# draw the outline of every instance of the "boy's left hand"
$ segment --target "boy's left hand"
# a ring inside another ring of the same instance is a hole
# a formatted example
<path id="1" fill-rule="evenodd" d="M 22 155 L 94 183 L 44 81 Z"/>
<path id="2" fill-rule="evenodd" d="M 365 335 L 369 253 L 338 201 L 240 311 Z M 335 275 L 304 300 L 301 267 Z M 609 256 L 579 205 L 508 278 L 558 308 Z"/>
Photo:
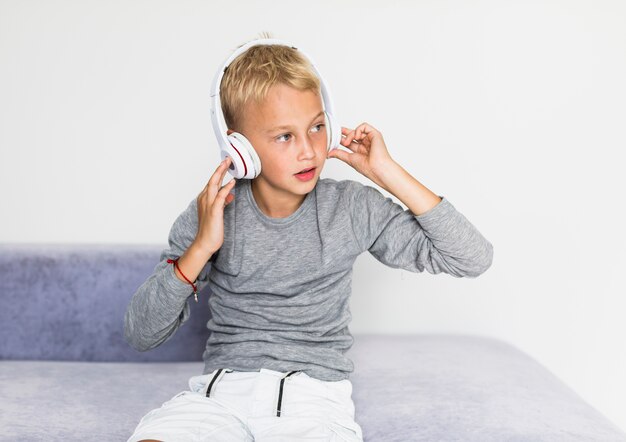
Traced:
<path id="1" fill-rule="evenodd" d="M 338 148 L 328 151 L 328 158 L 338 158 L 352 167 L 360 173 L 379 185 L 384 188 L 384 186 L 378 172 L 395 163 L 388 152 L 387 148 L 382 135 L 377 129 L 366 123 L 362 123 L 353 130 L 343 127 L 341 129 L 342 134 L 346 137 L 341 139 L 340 144 L 353 152 L 346 152 Z"/>

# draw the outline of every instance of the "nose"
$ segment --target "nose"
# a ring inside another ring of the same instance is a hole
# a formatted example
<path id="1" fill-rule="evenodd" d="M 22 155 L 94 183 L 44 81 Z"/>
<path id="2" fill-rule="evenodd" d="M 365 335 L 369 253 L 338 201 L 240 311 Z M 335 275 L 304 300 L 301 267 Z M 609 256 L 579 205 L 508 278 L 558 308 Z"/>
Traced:
<path id="1" fill-rule="evenodd" d="M 300 144 L 299 149 L 299 158 L 297 159 L 304 160 L 309 160 L 315 157 L 315 151 L 312 139 L 306 136 L 301 138 L 303 140 Z"/>

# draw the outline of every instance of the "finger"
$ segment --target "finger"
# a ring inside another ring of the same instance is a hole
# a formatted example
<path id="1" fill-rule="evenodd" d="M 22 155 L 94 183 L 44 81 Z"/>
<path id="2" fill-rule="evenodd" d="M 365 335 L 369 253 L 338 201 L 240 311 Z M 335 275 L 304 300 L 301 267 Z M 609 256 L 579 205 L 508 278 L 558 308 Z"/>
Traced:
<path id="1" fill-rule="evenodd" d="M 350 145 L 353 141 L 355 133 L 355 130 L 350 130 L 345 133 L 345 137 L 342 141 L 342 143 L 345 147 L 349 147 Z"/>
<path id="2" fill-rule="evenodd" d="M 375 135 L 375 131 L 370 128 L 358 127 L 360 128 L 355 129 L 355 133 L 354 138 L 355 138 L 354 145 L 357 147 L 357 151 L 362 151 L 362 149 L 366 149 L 370 146 Z"/>
<path id="3" fill-rule="evenodd" d="M 231 158 L 227 156 L 218 166 L 215 171 L 211 177 L 207 186 L 212 185 L 218 185 L 222 181 L 224 176 L 230 165 Z"/>
<path id="4" fill-rule="evenodd" d="M 355 141 L 350 141 L 352 142 L 348 142 L 344 147 L 354 152 L 359 148 L 359 144 L 355 143 Z"/>
<path id="5" fill-rule="evenodd" d="M 341 132 L 343 137 L 341 141 L 341 144 L 347 147 L 352 143 L 354 137 L 355 131 L 355 129 L 351 129 L 344 127 L 342 127 L 342 131 Z"/>
<path id="6" fill-rule="evenodd" d="M 216 168 L 211 176 L 207 181 L 202 191 L 202 192 L 206 192 L 213 184 L 215 182 L 215 178 L 219 171 L 224 165 L 222 161 Z"/>
<path id="7" fill-rule="evenodd" d="M 363 122 L 362 123 L 358 125 L 355 129 L 357 132 L 364 133 L 368 133 L 372 130 L 371 129 L 368 124 L 369 123 Z"/>
<path id="8" fill-rule="evenodd" d="M 208 183 L 207 183 L 197 196 L 197 200 L 198 202 L 202 200 L 202 199 L 206 199 L 206 197 L 208 190 Z"/>
<path id="9" fill-rule="evenodd" d="M 230 157 L 226 157 L 226 158 L 223 165 L 223 169 L 221 175 L 220 184 L 229 169 L 232 160 Z"/>
<path id="10" fill-rule="evenodd" d="M 231 159 L 230 157 L 226 157 L 220 165 L 207 184 L 207 192 L 211 201 L 213 201 L 218 192 L 222 182 L 227 170 L 230 165 Z"/>
<path id="11" fill-rule="evenodd" d="M 229 191 L 233 189 L 235 182 L 236 184 L 236 179 L 231 179 L 230 181 L 222 186 L 217 193 L 217 196 L 221 197 L 225 197 L 225 195 L 229 193 Z"/>
<path id="12" fill-rule="evenodd" d="M 360 131 L 366 134 L 368 134 L 372 132 L 376 132 L 377 131 L 374 127 L 369 124 L 365 122 L 364 122 L 359 125 L 357 129 L 360 129 Z"/>
<path id="13" fill-rule="evenodd" d="M 229 193 L 232 189 L 234 185 L 236 180 L 234 179 L 233 179 L 227 183 L 218 190 L 212 203 L 214 206 L 219 201 L 225 199 L 225 198 Z"/>
<path id="14" fill-rule="evenodd" d="M 365 138 L 366 138 L 368 134 L 367 129 L 365 125 L 365 123 L 363 123 L 363 124 L 357 127 L 355 131 L 355 139 L 359 141 L 359 142 Z"/>
<path id="15" fill-rule="evenodd" d="M 336 158 L 352 166 L 351 162 L 352 160 L 351 156 L 354 154 L 341 150 L 337 149 L 330 151 L 333 152 L 330 156 L 332 158 Z"/>
<path id="16" fill-rule="evenodd" d="M 350 148 L 352 140 L 351 135 L 354 131 L 346 128 L 342 128 L 342 137 L 344 138 L 341 138 L 340 143 L 342 146 Z"/>
<path id="17" fill-rule="evenodd" d="M 213 202 L 213 209 L 216 210 L 223 208 L 226 204 L 225 201 L 236 180 L 232 179 L 219 190 Z M 234 199 L 234 194 L 233 197 Z"/>

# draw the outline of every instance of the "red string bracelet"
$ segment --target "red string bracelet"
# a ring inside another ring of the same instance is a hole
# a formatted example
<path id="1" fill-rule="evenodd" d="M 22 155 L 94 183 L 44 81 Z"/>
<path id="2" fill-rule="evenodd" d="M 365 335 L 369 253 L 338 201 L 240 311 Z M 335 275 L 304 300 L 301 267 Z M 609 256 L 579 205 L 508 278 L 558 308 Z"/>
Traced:
<path id="1" fill-rule="evenodd" d="M 183 274 L 178 265 L 178 262 L 179 258 L 174 259 L 176 260 L 168 259 L 167 262 L 169 263 L 173 263 L 175 267 L 187 282 L 192 285 L 195 302 L 198 302 L 197 293 L 197 289 L 196 285 L 192 282 Z"/>

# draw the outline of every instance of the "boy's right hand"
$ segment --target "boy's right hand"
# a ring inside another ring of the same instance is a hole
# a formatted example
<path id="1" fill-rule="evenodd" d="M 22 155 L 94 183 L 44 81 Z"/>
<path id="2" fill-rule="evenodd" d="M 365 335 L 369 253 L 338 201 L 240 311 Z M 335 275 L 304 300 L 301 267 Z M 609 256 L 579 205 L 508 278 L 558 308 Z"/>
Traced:
<path id="1" fill-rule="evenodd" d="M 198 228 L 197 234 L 194 241 L 195 245 L 208 253 L 213 254 L 222 246 L 224 238 L 224 223 L 223 219 L 224 209 L 234 198 L 234 195 L 229 193 L 233 186 L 236 180 L 232 179 L 226 184 L 220 188 L 223 179 L 232 161 L 228 156 L 217 168 L 202 191 L 197 198 Z"/>

